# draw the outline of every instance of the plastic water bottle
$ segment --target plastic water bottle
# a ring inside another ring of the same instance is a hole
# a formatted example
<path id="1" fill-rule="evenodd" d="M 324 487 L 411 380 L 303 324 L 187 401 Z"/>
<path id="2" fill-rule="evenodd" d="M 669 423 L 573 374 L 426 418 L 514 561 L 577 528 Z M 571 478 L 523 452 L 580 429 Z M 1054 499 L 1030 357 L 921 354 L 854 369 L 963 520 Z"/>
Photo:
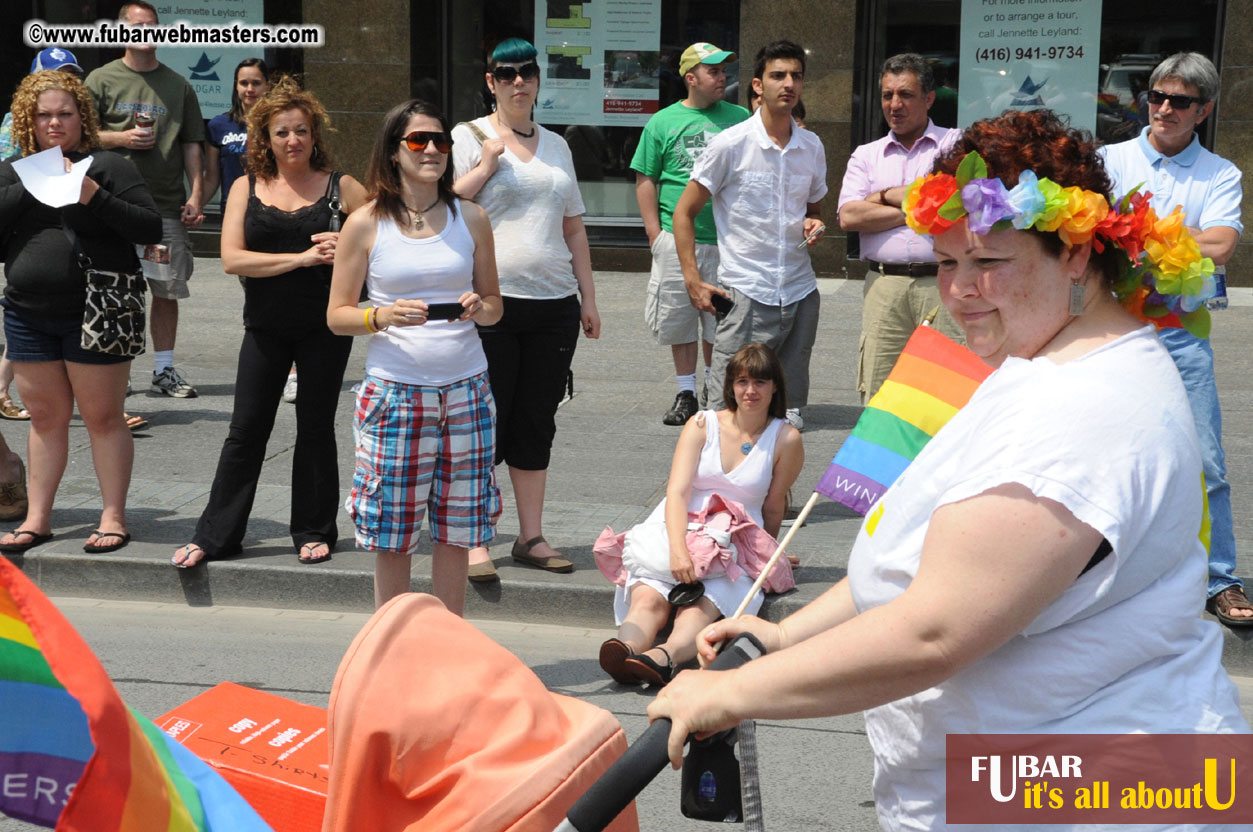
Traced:
<path id="1" fill-rule="evenodd" d="M 1211 310 L 1220 310 L 1228 308 L 1228 299 L 1225 281 L 1225 269 L 1215 270 L 1214 277 L 1216 288 L 1215 296 L 1206 301 L 1207 308 Z"/>

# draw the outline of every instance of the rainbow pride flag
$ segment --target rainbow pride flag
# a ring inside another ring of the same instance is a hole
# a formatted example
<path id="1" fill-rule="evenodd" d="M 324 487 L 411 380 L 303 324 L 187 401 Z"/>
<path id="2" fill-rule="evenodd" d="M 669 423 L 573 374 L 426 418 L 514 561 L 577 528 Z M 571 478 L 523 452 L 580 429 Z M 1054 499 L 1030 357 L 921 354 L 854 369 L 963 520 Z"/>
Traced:
<path id="1" fill-rule="evenodd" d="M 929 326 L 918 326 L 886 380 L 868 405 L 814 490 L 865 515 L 934 435 L 967 402 L 992 369 L 975 354 Z"/>
<path id="2" fill-rule="evenodd" d="M 93 652 L 46 596 L 9 560 L 0 556 L 0 813 L 38 825 L 73 832 L 270 832 L 270 828 L 242 797 L 204 762 L 125 705 Z"/>

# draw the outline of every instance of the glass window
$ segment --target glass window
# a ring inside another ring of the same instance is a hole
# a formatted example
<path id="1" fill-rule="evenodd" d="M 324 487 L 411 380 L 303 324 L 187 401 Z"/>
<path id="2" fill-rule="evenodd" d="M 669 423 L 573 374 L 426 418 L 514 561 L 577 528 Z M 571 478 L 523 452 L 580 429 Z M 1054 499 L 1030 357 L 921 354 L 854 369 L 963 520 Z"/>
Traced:
<path id="1" fill-rule="evenodd" d="M 658 107 L 665 107 L 685 97 L 686 89 L 677 69 L 681 52 L 693 42 L 708 41 L 730 51 L 738 51 L 740 0 L 661 0 L 661 18 L 656 22 L 661 46 L 657 56 L 632 50 L 609 52 L 579 71 L 601 73 L 615 87 L 647 86 L 658 90 Z M 621 227 L 634 238 L 642 227 L 634 194 L 635 173 L 629 167 L 643 126 L 604 123 L 566 124 L 550 122 L 541 117 L 536 120 L 566 138 L 572 154 L 590 225 Z M 450 113 L 454 123 L 485 115 L 490 111 L 490 100 L 484 79 L 485 57 L 500 40 L 516 36 L 534 42 L 535 0 L 468 0 L 452 4 L 449 13 Z M 570 3 L 565 0 L 541 0 L 554 16 L 570 16 Z M 737 101 L 738 87 L 728 84 L 726 100 Z M 594 0 L 594 8 L 612 7 L 615 0 Z M 727 64 L 729 77 L 735 78 L 737 64 Z"/>
<path id="2" fill-rule="evenodd" d="M 1100 69 L 1097 81 L 1097 137 L 1103 141 L 1121 141 L 1136 135 L 1147 122 L 1146 94 L 1150 72 L 1164 57 L 1179 51 L 1199 51 L 1217 62 L 1221 52 L 1218 38 L 1222 9 L 1219 0 L 1198 0 L 1185 16 L 1178 13 L 1178 5 L 1168 0 L 1106 0 L 1102 5 L 1100 43 Z M 956 126 L 956 91 L 960 80 L 961 0 L 870 0 L 862 8 L 867 35 L 865 47 L 858 51 L 869 58 L 860 62 L 855 83 L 862 105 L 855 110 L 855 143 L 862 143 L 885 135 L 888 129 L 878 109 L 878 69 L 888 56 L 904 52 L 918 52 L 928 59 L 936 73 L 937 97 L 931 116 L 939 126 Z M 1207 122 L 1202 128 L 1202 142 L 1210 145 L 1213 126 Z"/>

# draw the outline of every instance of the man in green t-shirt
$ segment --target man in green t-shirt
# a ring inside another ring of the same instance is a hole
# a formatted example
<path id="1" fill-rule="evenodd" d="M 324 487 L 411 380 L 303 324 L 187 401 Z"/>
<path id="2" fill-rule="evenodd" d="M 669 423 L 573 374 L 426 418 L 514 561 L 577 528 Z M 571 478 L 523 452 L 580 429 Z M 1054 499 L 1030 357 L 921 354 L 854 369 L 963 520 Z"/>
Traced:
<path id="1" fill-rule="evenodd" d="M 671 346 L 679 390 L 672 408 L 662 417 L 665 425 L 683 425 L 698 409 L 696 378 L 698 337 L 702 340 L 705 369 L 704 385 L 721 383 L 708 377 L 716 322 L 713 315 L 696 310 L 689 299 L 675 247 L 672 223 L 673 211 L 689 180 L 694 162 L 714 135 L 750 117 L 745 108 L 722 101 L 726 83 L 725 62 L 736 60 L 734 54 L 707 43 L 695 43 L 683 52 L 678 65 L 687 85 L 688 97 L 656 113 L 646 124 L 630 168 L 636 171 L 636 196 L 653 257 L 645 307 L 645 319 L 659 344 Z M 703 280 L 716 286 L 718 265 L 717 235 L 710 203 L 695 219 L 698 266 Z"/>
<path id="2" fill-rule="evenodd" d="M 151 390 L 178 398 L 195 397 L 196 391 L 175 368 L 173 356 L 178 322 L 179 300 L 189 297 L 188 282 L 194 265 L 187 230 L 203 222 L 203 168 L 201 144 L 206 135 L 196 92 L 184 77 L 155 59 L 155 45 L 128 46 L 122 58 L 111 62 L 90 73 L 85 82 L 92 95 L 99 116 L 101 145 L 128 158 L 138 169 L 148 185 L 163 221 L 163 244 L 168 247 L 173 280 L 148 280 L 152 296 L 150 326 L 155 363 Z M 136 26 L 157 25 L 156 8 L 142 0 L 132 0 L 121 5 L 118 21 Z M 184 176 L 190 185 L 190 196 L 185 189 Z"/>

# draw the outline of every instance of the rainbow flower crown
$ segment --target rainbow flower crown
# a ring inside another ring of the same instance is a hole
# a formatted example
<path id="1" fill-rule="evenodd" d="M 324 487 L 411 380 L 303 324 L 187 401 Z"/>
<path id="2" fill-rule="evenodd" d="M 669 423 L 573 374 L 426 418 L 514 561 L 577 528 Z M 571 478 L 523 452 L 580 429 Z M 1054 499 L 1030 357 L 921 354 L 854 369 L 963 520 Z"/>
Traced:
<path id="1" fill-rule="evenodd" d="M 1159 218 L 1149 203 L 1152 194 L 1135 189 L 1112 206 L 1105 195 L 1075 187 L 1064 187 L 1027 169 L 1020 174 L 1017 186 L 1008 190 L 1000 179 L 989 178 L 986 163 L 976 151 L 965 155 L 955 174 L 928 174 L 911 184 L 902 207 L 909 227 L 919 234 L 941 235 L 962 218 L 975 233 L 1012 229 L 1056 232 L 1068 246 L 1091 242 L 1096 252 L 1103 252 L 1107 245 L 1123 254 L 1114 291 L 1120 302 L 1137 317 L 1160 328 L 1181 327 L 1204 339 L 1210 334 L 1210 317 L 1204 302 L 1215 295 L 1214 262 L 1201 254 L 1199 246 L 1184 224 L 1181 206 L 1177 206 L 1167 217 Z"/>

